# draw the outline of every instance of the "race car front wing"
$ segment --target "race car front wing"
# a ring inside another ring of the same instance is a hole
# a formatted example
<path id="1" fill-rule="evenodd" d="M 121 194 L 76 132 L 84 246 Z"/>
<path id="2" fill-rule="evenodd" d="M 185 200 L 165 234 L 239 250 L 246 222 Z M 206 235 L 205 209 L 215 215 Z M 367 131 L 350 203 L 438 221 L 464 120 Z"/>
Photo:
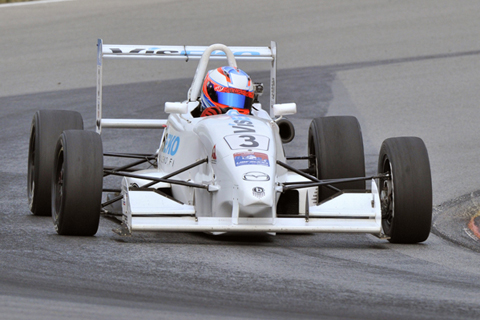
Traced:
<path id="1" fill-rule="evenodd" d="M 232 217 L 196 217 L 194 206 L 181 203 L 159 192 L 154 192 L 149 189 L 136 189 L 122 188 L 123 199 L 122 203 L 123 215 L 121 228 L 113 231 L 122 235 L 129 235 L 134 231 L 171 231 L 202 232 L 260 232 L 283 233 L 307 233 L 330 232 L 359 233 L 369 233 L 382 237 L 381 230 L 381 205 L 376 181 L 372 179 L 372 192 L 341 192 L 332 198 L 317 205 L 308 205 L 305 214 L 285 216 L 278 216 L 274 207 L 270 218 L 251 218 L 239 217 L 238 200 L 234 195 L 232 202 Z"/>

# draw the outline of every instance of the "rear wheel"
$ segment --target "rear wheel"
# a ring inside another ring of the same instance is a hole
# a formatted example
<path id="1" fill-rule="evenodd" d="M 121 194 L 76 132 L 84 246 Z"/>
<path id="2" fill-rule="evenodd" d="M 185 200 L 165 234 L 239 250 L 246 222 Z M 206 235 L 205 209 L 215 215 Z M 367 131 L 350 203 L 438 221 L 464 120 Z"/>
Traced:
<path id="1" fill-rule="evenodd" d="M 308 136 L 308 151 L 310 156 L 314 156 L 309 161 L 309 172 L 312 172 L 320 180 L 329 179 L 361 177 L 365 177 L 365 163 L 362 133 L 357 119 L 352 116 L 333 116 L 331 117 L 321 117 L 313 119 L 310 126 Z M 333 186 L 343 190 L 348 189 L 365 189 L 365 180 L 336 184 Z M 319 202 L 324 200 L 336 193 L 336 191 L 323 186 L 319 188 Z"/>
<path id="2" fill-rule="evenodd" d="M 416 137 L 400 137 L 385 140 L 382 145 L 379 156 L 378 172 L 388 174 L 389 178 L 379 180 L 382 212 L 382 225 L 384 234 L 390 237 L 389 241 L 395 243 L 416 243 L 425 241 L 428 237 L 431 229 L 432 211 L 432 188 L 430 166 L 427 150 L 423 141 Z"/>
<path id="3" fill-rule="evenodd" d="M 79 130 L 67 130 L 62 133 L 56 145 L 53 175 L 52 192 L 52 216 L 57 233 L 63 235 L 93 236 L 97 231 L 100 217 L 103 177 L 103 149 L 100 135 L 94 132 Z"/>
<path id="4" fill-rule="evenodd" d="M 59 136 L 64 130 L 73 129 L 83 129 L 83 120 L 81 114 L 75 111 L 53 110 L 41 110 L 36 112 L 32 120 L 28 156 L 28 184 L 27 189 L 29 205 L 31 211 L 34 215 L 45 216 L 51 215 L 51 183 L 53 168 L 55 146 Z"/>

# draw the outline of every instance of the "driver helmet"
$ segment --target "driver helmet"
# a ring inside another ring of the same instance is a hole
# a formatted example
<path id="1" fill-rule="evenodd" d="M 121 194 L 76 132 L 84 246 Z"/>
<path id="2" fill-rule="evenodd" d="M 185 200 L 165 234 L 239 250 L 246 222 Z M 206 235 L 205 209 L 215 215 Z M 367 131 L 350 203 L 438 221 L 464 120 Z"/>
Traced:
<path id="1" fill-rule="evenodd" d="M 207 74 L 203 83 L 201 96 L 202 110 L 211 107 L 230 108 L 234 108 L 243 114 L 250 114 L 251 109 L 254 97 L 254 93 L 253 84 L 250 77 L 243 71 L 233 67 L 227 66 L 211 70 Z"/>

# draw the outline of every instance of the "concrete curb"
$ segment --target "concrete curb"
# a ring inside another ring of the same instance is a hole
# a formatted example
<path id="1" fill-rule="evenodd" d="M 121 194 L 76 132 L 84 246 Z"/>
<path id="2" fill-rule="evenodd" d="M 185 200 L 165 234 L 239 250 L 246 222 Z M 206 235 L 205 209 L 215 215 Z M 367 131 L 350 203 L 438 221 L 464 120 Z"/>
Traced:
<path id="1" fill-rule="evenodd" d="M 434 208 L 433 212 L 432 233 L 456 244 L 466 247 L 475 251 L 480 252 L 480 190 L 479 190 L 444 203 Z"/>

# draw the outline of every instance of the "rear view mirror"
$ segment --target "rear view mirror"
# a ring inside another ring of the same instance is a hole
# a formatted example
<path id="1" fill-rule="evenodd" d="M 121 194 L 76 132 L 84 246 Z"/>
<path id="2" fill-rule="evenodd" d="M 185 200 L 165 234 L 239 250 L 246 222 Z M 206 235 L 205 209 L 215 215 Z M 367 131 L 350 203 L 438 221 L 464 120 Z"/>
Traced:
<path id="1" fill-rule="evenodd" d="M 182 114 L 186 114 L 188 111 L 188 103 L 186 102 L 166 102 L 165 105 L 165 112 L 171 114 L 169 113 Z"/>
<path id="2" fill-rule="evenodd" d="M 286 103 L 282 104 L 274 104 L 273 106 L 274 116 L 281 116 L 286 115 L 295 114 L 297 110 L 296 109 L 296 103 Z"/>

